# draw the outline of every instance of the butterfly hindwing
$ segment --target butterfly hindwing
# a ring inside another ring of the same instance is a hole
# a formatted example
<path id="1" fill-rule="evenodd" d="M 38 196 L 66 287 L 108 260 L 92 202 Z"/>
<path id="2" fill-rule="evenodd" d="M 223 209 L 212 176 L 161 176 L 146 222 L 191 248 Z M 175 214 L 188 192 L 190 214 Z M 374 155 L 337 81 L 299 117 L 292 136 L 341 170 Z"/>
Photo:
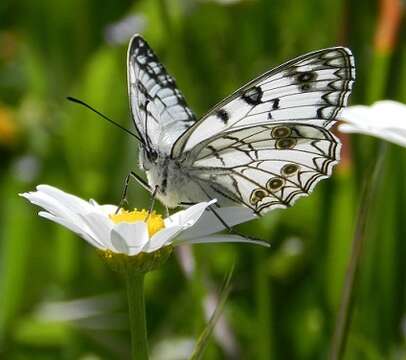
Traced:
<path id="1" fill-rule="evenodd" d="M 173 156 L 189 151 L 196 145 L 205 140 L 220 133 L 229 131 L 241 127 L 247 127 L 274 122 L 293 121 L 308 123 L 329 128 L 337 117 L 340 110 L 346 105 L 355 77 L 354 61 L 350 50 L 340 47 L 336 47 L 317 51 L 301 56 L 273 69 L 247 84 L 217 105 L 205 116 L 188 129 L 177 141 L 172 150 Z"/>
<path id="2" fill-rule="evenodd" d="M 223 202 L 236 203 L 247 206 L 260 214 L 264 213 L 275 208 L 283 208 L 291 206 L 299 197 L 308 195 L 320 180 L 331 175 L 332 169 L 339 159 L 340 143 L 338 139 L 325 128 L 310 124 L 281 122 L 270 125 L 263 125 L 232 131 L 222 136 L 218 136 L 196 148 L 194 155 L 196 159 L 190 172 L 194 179 L 210 197 L 224 198 Z"/>
<path id="3" fill-rule="evenodd" d="M 187 106 L 185 99 L 177 87 L 174 79 L 167 72 L 145 40 L 140 35 L 135 35 L 130 42 L 128 50 L 128 88 L 132 115 L 135 125 L 145 144 L 157 151 L 165 153 L 169 153 L 173 144 L 185 130 L 195 122 L 195 116 Z"/>

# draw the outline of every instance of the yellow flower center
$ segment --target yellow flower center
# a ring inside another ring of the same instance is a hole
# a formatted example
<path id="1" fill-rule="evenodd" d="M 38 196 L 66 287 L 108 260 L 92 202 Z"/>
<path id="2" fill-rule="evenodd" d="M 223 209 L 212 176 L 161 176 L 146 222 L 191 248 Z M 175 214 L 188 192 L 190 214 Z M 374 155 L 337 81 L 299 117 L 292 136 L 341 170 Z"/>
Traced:
<path id="1" fill-rule="evenodd" d="M 145 221 L 146 220 L 149 236 L 153 235 L 165 227 L 164 221 L 161 215 L 154 212 L 149 213 L 146 209 L 139 210 L 135 209 L 133 211 L 129 211 L 121 209 L 118 214 L 110 214 L 109 216 L 111 220 L 115 223 L 125 222 L 129 223 L 133 223 L 137 221 Z"/>

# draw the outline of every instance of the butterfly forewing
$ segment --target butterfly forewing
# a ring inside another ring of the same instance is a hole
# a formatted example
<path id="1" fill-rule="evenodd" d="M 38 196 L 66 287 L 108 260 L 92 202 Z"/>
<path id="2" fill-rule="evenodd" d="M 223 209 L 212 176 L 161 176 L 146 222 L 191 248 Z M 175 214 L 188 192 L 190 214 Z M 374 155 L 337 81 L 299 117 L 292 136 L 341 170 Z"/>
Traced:
<path id="1" fill-rule="evenodd" d="M 288 62 L 250 82 L 219 104 L 208 114 L 186 131 L 173 148 L 172 154 L 188 154 L 193 161 L 190 171 L 193 177 L 210 196 L 225 199 L 223 203 L 234 202 L 249 207 L 258 213 L 263 214 L 272 209 L 289 207 L 299 198 L 309 194 L 320 180 L 330 176 L 334 165 L 338 162 L 340 154 L 340 142 L 328 129 L 333 125 L 340 111 L 347 103 L 355 76 L 354 62 L 350 50 L 343 48 L 331 48 L 304 55 Z"/>
<path id="2" fill-rule="evenodd" d="M 132 115 L 135 125 L 145 144 L 157 151 L 164 153 L 169 153 L 174 143 L 185 130 L 195 122 L 195 116 L 187 106 L 185 99 L 176 86 L 175 81 L 167 72 L 145 40 L 137 34 L 131 40 L 128 51 L 128 81 L 130 104 Z"/>
<path id="3" fill-rule="evenodd" d="M 238 127 L 249 127 L 272 122 L 291 121 L 303 122 L 329 128 L 337 117 L 339 112 L 347 103 L 355 76 L 355 70 L 353 58 L 350 50 L 340 47 L 321 50 L 307 54 L 292 60 L 266 73 L 244 86 L 219 104 L 204 117 L 193 125 L 178 140 L 172 150 L 172 154 L 176 156 L 183 152 L 189 151 L 196 145 L 205 140 L 222 132 L 226 132 Z"/>

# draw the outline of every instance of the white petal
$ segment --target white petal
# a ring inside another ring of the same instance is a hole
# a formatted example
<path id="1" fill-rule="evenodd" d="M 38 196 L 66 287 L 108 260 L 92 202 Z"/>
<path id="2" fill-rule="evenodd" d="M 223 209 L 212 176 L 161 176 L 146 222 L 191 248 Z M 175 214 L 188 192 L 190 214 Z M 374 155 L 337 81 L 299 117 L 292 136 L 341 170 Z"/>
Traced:
<path id="1" fill-rule="evenodd" d="M 34 191 L 36 192 L 28 192 L 19 194 L 20 196 L 25 198 L 35 205 L 37 205 L 41 207 L 47 211 L 56 215 L 61 216 L 67 211 L 67 208 L 63 205 L 59 203 L 53 198 L 46 194 L 40 192 Z"/>
<path id="2" fill-rule="evenodd" d="M 147 243 L 143 250 L 145 252 L 152 252 L 160 248 L 165 245 L 169 244 L 173 238 L 174 238 L 183 230 L 183 226 L 175 225 L 177 226 L 173 226 L 166 228 L 163 229 L 151 237 L 150 241 Z"/>
<path id="3" fill-rule="evenodd" d="M 21 194 L 21 195 L 29 200 L 33 203 L 42 207 L 51 213 L 58 217 L 63 218 L 74 223 L 85 232 L 89 232 L 88 225 L 83 220 L 82 214 L 86 214 L 94 210 L 93 205 L 73 195 L 64 192 L 64 191 L 48 185 L 37 185 L 37 192 L 32 192 Z"/>
<path id="4" fill-rule="evenodd" d="M 128 253 L 130 256 L 138 254 L 142 249 L 149 239 L 148 230 L 144 221 L 138 221 L 134 223 L 129 223 L 123 222 L 114 225 L 111 231 L 111 241 L 114 247 L 119 251 L 122 249 L 127 249 Z M 123 243 L 127 244 L 124 247 Z"/>
<path id="5" fill-rule="evenodd" d="M 107 215 L 110 215 L 115 213 L 117 209 L 117 206 L 115 205 L 106 204 L 104 205 L 99 205 L 98 207 L 101 212 Z"/>
<path id="6" fill-rule="evenodd" d="M 202 216 L 196 224 L 191 228 L 186 230 L 180 235 L 182 239 L 192 239 L 209 235 L 219 231 L 224 230 L 224 225 L 220 221 L 210 210 L 206 210 Z M 215 208 L 216 213 L 221 217 L 227 225 L 232 226 L 252 220 L 258 217 L 250 209 L 243 207 L 235 207 Z"/>
<path id="7" fill-rule="evenodd" d="M 383 139 L 401 146 L 406 147 L 406 130 L 400 129 L 389 129 L 389 128 L 384 131 L 382 131 L 382 135 L 380 134 L 378 135 L 376 134 L 374 135 Z"/>
<path id="8" fill-rule="evenodd" d="M 266 247 L 270 247 L 270 244 L 264 241 L 247 239 L 241 236 L 235 235 L 214 235 L 210 236 L 186 240 L 178 240 L 173 243 L 174 246 L 185 244 L 189 244 L 210 243 L 248 243 L 265 246 Z"/>
<path id="9" fill-rule="evenodd" d="M 406 131 L 402 131 L 402 129 L 386 129 L 372 128 L 368 127 L 349 124 L 341 124 L 338 128 L 340 132 L 347 133 L 355 133 L 367 135 L 376 137 L 396 144 L 401 146 L 406 147 Z"/>
<path id="10" fill-rule="evenodd" d="M 406 127 L 406 105 L 402 103 L 390 100 L 384 100 L 373 103 L 371 110 L 377 115 L 374 117 L 379 118 L 386 120 L 391 120 L 392 124 L 396 124 L 400 127 Z"/>
<path id="11" fill-rule="evenodd" d="M 357 133 L 359 128 L 350 124 L 345 123 L 338 125 L 338 130 L 343 133 Z"/>
<path id="12" fill-rule="evenodd" d="M 113 230 L 111 232 L 111 237 L 112 249 L 110 249 L 116 253 L 120 253 L 124 254 L 129 255 L 130 251 L 130 250 L 125 240 L 118 233 Z"/>
<path id="13" fill-rule="evenodd" d="M 88 234 L 82 231 L 82 229 L 78 227 L 74 224 L 67 220 L 59 217 L 57 217 L 49 213 L 42 211 L 40 213 L 39 211 L 39 216 L 50 220 L 63 226 L 72 231 L 81 237 L 88 242 L 93 246 L 99 249 L 103 250 L 107 249 L 104 246 L 95 239 Z"/>
<path id="14" fill-rule="evenodd" d="M 346 108 L 342 111 L 341 116 L 344 123 L 339 126 L 339 131 L 346 133 L 359 133 L 377 137 L 406 147 L 406 105 L 393 101 L 385 100 L 374 103 L 372 106 L 354 106 Z"/>
<path id="15" fill-rule="evenodd" d="M 67 207 L 73 212 L 78 213 L 86 213 L 92 211 L 94 207 L 92 204 L 76 196 L 72 195 L 52 186 L 46 185 L 38 185 L 37 188 L 38 192 L 41 192 L 47 194 L 52 197 L 58 202 L 63 204 Z"/>
<path id="16" fill-rule="evenodd" d="M 177 226 L 181 226 L 188 227 L 193 226 L 202 215 L 206 208 L 215 203 L 217 200 L 213 200 L 209 202 L 202 202 L 189 207 L 186 209 L 178 212 L 172 215 L 168 218 L 164 220 L 166 227 Z"/>
<path id="17" fill-rule="evenodd" d="M 107 249 L 113 250 L 112 245 L 110 239 L 110 233 L 113 225 L 110 219 L 106 216 L 97 212 L 94 212 L 86 214 L 80 216 L 84 222 L 88 225 L 88 229 L 87 233 L 103 245 Z"/>
<path id="18" fill-rule="evenodd" d="M 106 204 L 101 205 L 97 203 L 97 201 L 93 199 L 90 199 L 89 202 L 94 208 L 100 211 L 104 214 L 106 215 L 110 215 L 115 213 L 117 209 L 117 207 L 116 205 Z"/>
<path id="19" fill-rule="evenodd" d="M 58 217 L 63 218 L 72 222 L 84 230 L 86 230 L 87 226 L 78 215 L 77 213 L 72 212 L 70 208 L 67 207 L 65 203 L 60 203 L 54 198 L 48 194 L 38 191 L 34 192 L 30 192 L 21 194 L 19 195 L 27 199 L 32 203 L 41 207 L 47 211 Z"/>

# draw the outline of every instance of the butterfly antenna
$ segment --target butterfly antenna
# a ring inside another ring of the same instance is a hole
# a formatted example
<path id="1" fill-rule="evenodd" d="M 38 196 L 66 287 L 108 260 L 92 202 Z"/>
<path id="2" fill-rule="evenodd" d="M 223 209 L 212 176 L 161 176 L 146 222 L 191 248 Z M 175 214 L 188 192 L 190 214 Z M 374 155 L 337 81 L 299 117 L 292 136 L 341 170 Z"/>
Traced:
<path id="1" fill-rule="evenodd" d="M 85 107 L 94 112 L 112 124 L 116 126 L 130 135 L 134 137 L 143 144 L 144 144 L 144 140 L 140 138 L 140 136 L 124 127 L 118 123 L 109 118 L 105 115 L 95 109 L 83 101 L 75 98 L 73 97 L 68 96 L 67 99 L 68 100 L 75 103 L 79 104 Z"/>

